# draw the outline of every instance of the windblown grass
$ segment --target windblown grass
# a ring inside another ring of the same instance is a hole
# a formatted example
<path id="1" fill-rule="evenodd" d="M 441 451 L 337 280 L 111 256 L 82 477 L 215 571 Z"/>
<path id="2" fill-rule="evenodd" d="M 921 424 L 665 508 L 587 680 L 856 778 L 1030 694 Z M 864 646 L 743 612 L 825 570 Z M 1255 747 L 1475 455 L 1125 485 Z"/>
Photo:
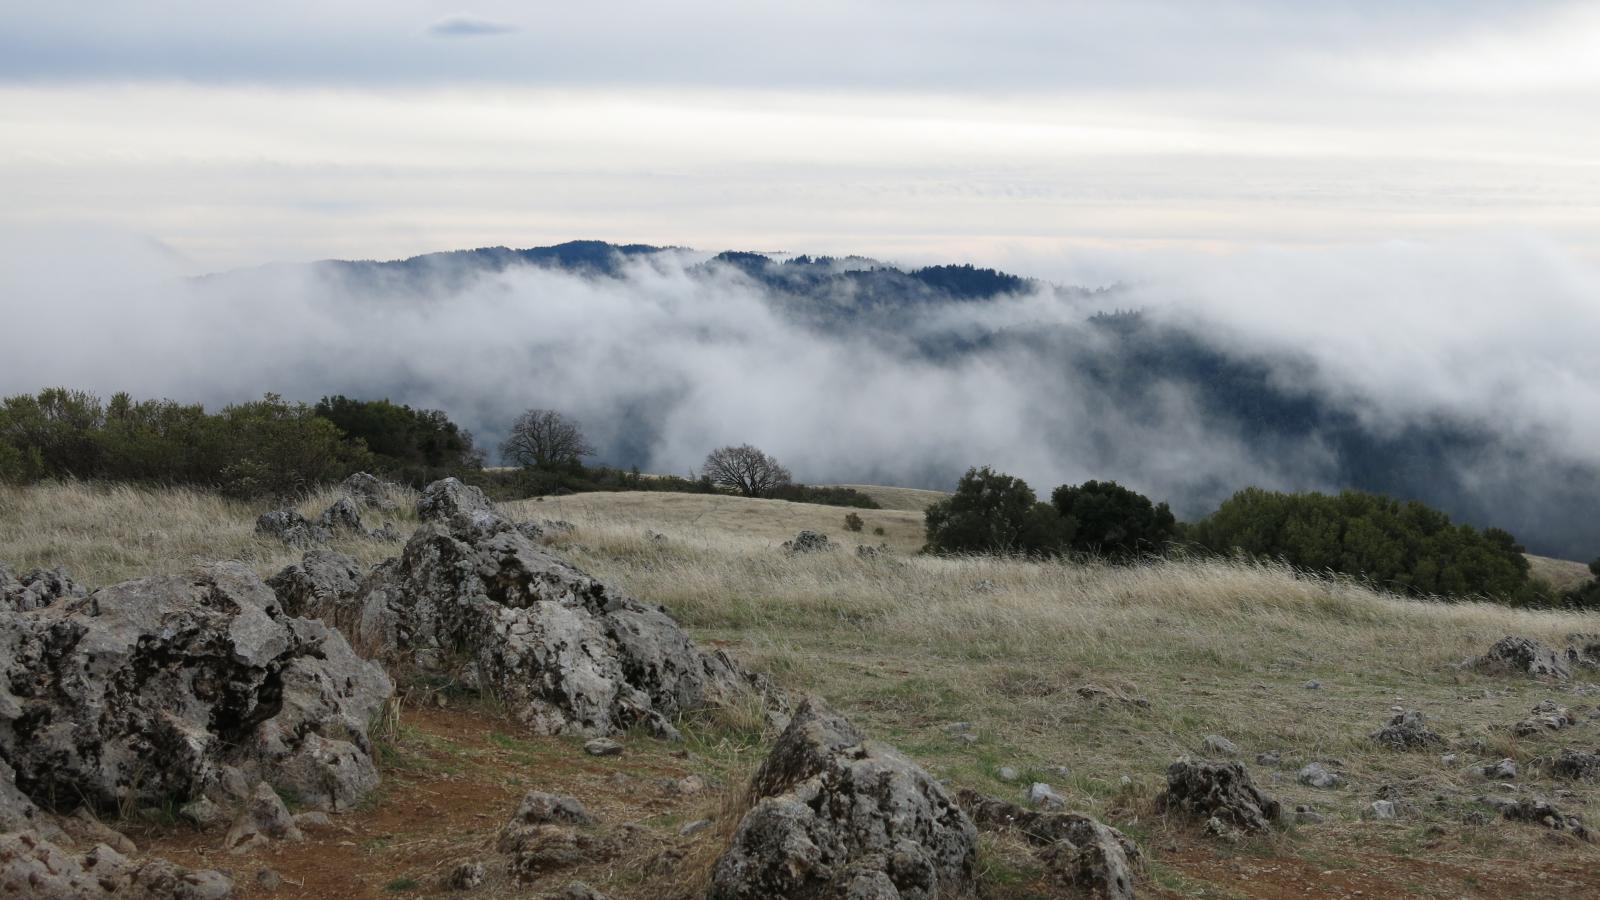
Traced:
<path id="1" fill-rule="evenodd" d="M 1517 739 L 1508 728 L 1546 696 L 1583 710 L 1588 687 L 1484 675 L 1459 665 L 1508 633 L 1562 645 L 1570 632 L 1600 632 L 1600 615 L 1409 599 L 1272 565 L 1212 560 L 1148 561 L 1132 566 L 919 556 L 921 514 L 910 510 L 862 510 L 866 531 L 846 533 L 840 508 L 715 496 L 645 492 L 592 494 L 503 505 L 517 519 L 570 519 L 578 529 L 555 544 L 581 567 L 671 611 L 703 641 L 727 647 L 792 690 L 819 693 L 870 730 L 957 784 L 1017 798 L 1030 779 L 1048 781 L 1077 809 L 1104 817 L 1156 848 L 1176 838 L 1151 805 L 1167 765 L 1214 733 L 1234 740 L 1262 787 L 1289 805 L 1311 804 L 1331 820 L 1305 837 L 1293 833 L 1249 850 L 1322 868 L 1333 844 L 1369 863 L 1372 852 L 1476 869 L 1496 856 L 1586 872 L 1598 856 L 1592 845 L 1558 840 L 1532 825 L 1461 826 L 1486 785 L 1481 764 L 1510 756 L 1523 768 L 1517 790 L 1560 799 L 1562 807 L 1600 821 L 1595 785 L 1555 780 L 1543 766 L 1562 747 L 1598 744 L 1591 722 L 1560 733 Z M 195 559 L 242 558 L 269 574 L 298 555 L 252 535 L 257 508 L 192 491 L 61 484 L 0 490 L 0 560 L 17 567 L 65 565 L 89 585 L 188 566 Z M 1435 752 L 1399 753 L 1380 749 L 1367 739 L 1397 706 L 1422 710 L 1458 755 L 1449 765 Z M 778 545 L 803 527 L 824 531 L 845 546 L 831 552 L 790 557 Z M 1295 770 L 1314 759 L 1338 768 L 1348 786 L 1323 792 L 1297 784 Z M 1380 792 L 1402 804 L 1403 819 L 1380 827 L 1359 817 Z M 399 551 L 398 545 L 348 540 L 337 547 L 370 563 Z M 852 548 L 882 541 L 893 549 L 886 558 L 860 559 Z M 971 722 L 972 743 L 946 729 L 952 722 Z M 318 495 L 300 505 L 310 515 L 334 499 Z M 1002 765 L 1022 771 L 1017 785 L 997 779 Z M 1086 699 L 1078 690 L 1093 685 L 1105 692 Z M 1280 762 L 1254 761 L 1270 750 Z M 406 531 L 413 516 L 393 516 Z"/>

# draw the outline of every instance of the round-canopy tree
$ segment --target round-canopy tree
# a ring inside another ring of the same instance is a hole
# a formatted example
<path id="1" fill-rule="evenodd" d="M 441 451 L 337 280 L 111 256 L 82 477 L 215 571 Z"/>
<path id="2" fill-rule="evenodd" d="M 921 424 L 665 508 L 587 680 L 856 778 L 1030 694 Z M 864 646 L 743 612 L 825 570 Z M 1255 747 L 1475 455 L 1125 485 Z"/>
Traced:
<path id="1" fill-rule="evenodd" d="M 1002 553 L 1044 555 L 1059 553 L 1072 538 L 1072 522 L 1062 518 L 1050 504 L 1039 502 L 1032 488 L 1021 479 L 983 467 L 971 469 L 962 477 L 953 495 L 928 507 L 925 514 L 925 528 L 929 550 L 946 553 Z"/>
<path id="2" fill-rule="evenodd" d="M 766 497 L 791 482 L 790 473 L 772 457 L 748 444 L 737 446 L 727 446 L 712 451 L 707 457 L 702 468 L 702 474 L 714 484 L 732 489 L 747 497 Z"/>
<path id="3" fill-rule="evenodd" d="M 1061 485 L 1052 493 L 1052 503 L 1063 518 L 1072 520 L 1076 526 L 1071 548 L 1078 551 L 1097 553 L 1113 559 L 1126 559 L 1140 554 L 1160 552 L 1167 543 L 1175 539 L 1177 530 L 1175 517 L 1166 503 L 1154 504 L 1146 496 L 1111 481 L 1090 481 L 1078 486 Z"/>
<path id="4" fill-rule="evenodd" d="M 558 412 L 546 409 L 530 409 L 517 419 L 509 435 L 501 446 L 502 456 L 507 462 L 526 467 L 542 469 L 564 468 L 580 464 L 582 457 L 595 453 L 575 422 Z"/>

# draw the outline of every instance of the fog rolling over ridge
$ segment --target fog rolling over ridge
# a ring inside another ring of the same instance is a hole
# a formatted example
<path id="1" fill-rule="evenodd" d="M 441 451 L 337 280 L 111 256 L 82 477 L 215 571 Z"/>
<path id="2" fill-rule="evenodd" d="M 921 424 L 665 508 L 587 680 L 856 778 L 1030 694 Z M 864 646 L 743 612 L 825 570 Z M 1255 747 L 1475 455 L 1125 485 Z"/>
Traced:
<path id="1" fill-rule="evenodd" d="M 221 404 L 273 391 L 303 401 L 338 393 L 444 409 L 492 450 L 517 412 L 540 405 L 577 417 L 607 464 L 688 473 L 713 446 L 749 441 L 777 455 L 803 480 L 949 488 L 967 466 L 987 464 L 1025 477 L 1038 490 L 1091 478 L 1116 478 L 1197 518 L 1241 486 L 1328 490 L 1354 486 L 1428 501 L 1474 524 L 1505 526 L 1536 552 L 1586 560 L 1600 554 L 1600 361 L 1600 272 L 1549 246 L 1511 241 L 1492 247 L 1393 244 L 1207 257 L 1149 256 L 1094 263 L 1121 272 L 1118 287 L 1088 290 L 958 268 L 891 267 L 866 260 L 769 260 L 752 255 L 579 244 L 544 251 L 437 254 L 400 263 L 280 265 L 184 280 L 155 249 L 121 240 L 89 248 L 32 237 L 11 241 L 0 266 L 0 312 L 17 327 L 0 370 L 0 390 L 12 394 L 56 385 Z M 1065 272 L 1063 260 L 1011 260 L 1021 274 Z"/>

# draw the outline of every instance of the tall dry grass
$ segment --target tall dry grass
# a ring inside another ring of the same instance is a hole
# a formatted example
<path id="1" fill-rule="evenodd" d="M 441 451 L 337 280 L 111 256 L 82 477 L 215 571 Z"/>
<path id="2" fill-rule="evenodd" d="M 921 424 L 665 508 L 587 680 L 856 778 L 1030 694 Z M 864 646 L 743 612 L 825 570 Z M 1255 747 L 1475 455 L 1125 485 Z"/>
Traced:
<path id="1" fill-rule="evenodd" d="M 918 556 L 920 515 L 911 511 L 863 511 L 867 532 L 847 533 L 840 508 L 713 496 L 635 493 L 590 495 L 504 505 L 513 518 L 567 518 L 579 527 L 556 545 L 589 571 L 670 610 L 702 640 L 723 645 L 794 690 L 820 693 L 867 727 L 957 783 L 1014 796 L 1022 787 L 996 779 L 1002 765 L 1051 783 L 1075 806 L 1136 830 L 1145 828 L 1166 765 L 1214 732 L 1237 742 L 1246 761 L 1272 750 L 1282 762 L 1251 765 L 1259 781 L 1288 804 L 1306 803 L 1357 830 L 1360 811 L 1384 784 L 1403 799 L 1415 823 L 1457 823 L 1485 786 L 1475 766 L 1507 755 L 1523 764 L 1522 791 L 1569 791 L 1562 804 L 1597 818 L 1596 787 L 1550 780 L 1540 765 L 1570 739 L 1595 743 L 1591 733 L 1515 738 L 1507 728 L 1547 695 L 1575 705 L 1583 688 L 1484 675 L 1458 664 L 1509 633 L 1560 644 L 1571 632 L 1600 632 L 1600 616 L 1409 599 L 1334 580 L 1303 577 L 1282 566 L 1211 560 L 1152 561 L 1133 566 Z M 252 535 L 257 508 L 196 491 L 61 484 L 0 490 L 0 560 L 17 567 L 65 565 L 89 585 L 186 567 L 193 559 L 244 558 L 266 575 L 298 555 Z M 1389 717 L 1393 706 L 1422 709 L 1458 749 L 1458 762 L 1444 765 L 1436 753 L 1391 753 L 1365 738 Z M 1293 771 L 1310 760 L 1336 761 L 1350 787 L 1328 793 L 1297 784 Z M 1516 830 L 1499 829 L 1431 853 L 1525 852 Z M 790 557 L 779 545 L 801 527 L 823 530 L 846 545 L 835 552 Z M 371 563 L 398 552 L 400 545 L 346 540 L 337 547 Z M 858 559 L 853 545 L 883 541 L 895 549 L 887 558 Z M 978 739 L 971 744 L 945 730 L 952 721 L 971 722 Z M 310 515 L 334 499 L 320 494 L 299 504 Z M 1078 690 L 1092 684 L 1108 691 L 1087 699 Z M 394 516 L 405 531 L 412 516 Z"/>
<path id="2" fill-rule="evenodd" d="M 182 487 L 153 487 L 68 481 L 21 487 L 0 484 L 0 562 L 19 570 L 65 566 L 77 581 L 93 588 L 145 575 L 178 572 L 200 561 L 227 559 L 246 561 L 265 576 L 299 559 L 301 554 L 275 540 L 256 537 L 253 522 L 270 506 L 228 499 L 212 492 Z M 404 533 L 415 527 L 414 492 L 399 490 L 392 510 L 363 510 L 363 519 L 371 528 L 390 520 Z M 400 542 L 381 542 L 344 537 L 335 541 L 332 547 L 370 564 L 397 553 Z M 294 507 L 313 520 L 342 495 L 329 488 L 301 498 Z"/>

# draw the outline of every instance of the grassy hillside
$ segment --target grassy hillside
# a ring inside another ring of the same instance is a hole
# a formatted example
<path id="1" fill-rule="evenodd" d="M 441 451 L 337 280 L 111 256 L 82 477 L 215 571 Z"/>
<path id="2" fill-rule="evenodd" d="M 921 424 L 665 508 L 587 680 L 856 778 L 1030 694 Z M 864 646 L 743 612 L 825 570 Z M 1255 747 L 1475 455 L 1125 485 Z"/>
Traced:
<path id="1" fill-rule="evenodd" d="M 1530 577 L 1544 581 L 1559 590 L 1564 591 L 1580 586 L 1593 578 L 1586 563 L 1526 554 L 1531 566 Z"/>
<path id="2" fill-rule="evenodd" d="M 514 518 L 564 518 L 578 527 L 557 545 L 582 567 L 672 611 L 700 640 L 724 647 L 794 690 L 815 692 L 950 781 L 1016 799 L 1029 779 L 1048 781 L 1073 805 L 1135 835 L 1151 858 L 1143 896 L 1345 896 L 1532 897 L 1600 895 L 1600 853 L 1590 844 L 1534 826 L 1470 818 L 1491 786 L 1478 769 L 1507 756 L 1519 764 L 1518 795 L 1537 795 L 1600 823 L 1600 791 L 1592 784 L 1557 781 L 1543 767 L 1561 747 L 1600 745 L 1592 719 L 1560 733 L 1517 739 L 1508 728 L 1546 697 L 1587 712 L 1586 687 L 1482 675 L 1457 665 L 1511 632 L 1559 644 L 1572 632 L 1600 632 L 1600 615 L 1527 611 L 1476 603 L 1443 604 L 1399 598 L 1266 566 L 1215 561 L 1150 563 L 1134 567 L 919 557 L 920 513 L 907 510 L 862 510 L 866 533 L 847 535 L 841 509 L 713 495 L 593 494 L 505 505 Z M 422 884 L 489 844 L 522 789 L 549 784 L 572 790 L 618 820 L 640 821 L 647 845 L 681 843 L 686 858 L 664 887 L 642 858 L 578 874 L 617 897 L 680 896 L 717 853 L 717 829 L 679 841 L 675 827 L 690 817 L 716 816 L 763 754 L 762 743 L 747 732 L 690 729 L 692 758 L 640 737 L 617 761 L 586 760 L 566 741 L 528 737 L 487 709 L 431 710 L 413 696 L 380 803 L 347 820 L 356 837 L 327 842 L 302 861 L 285 849 L 270 860 L 279 871 L 344 896 L 394 896 L 399 875 Z M 244 557 L 268 574 L 293 556 L 249 533 L 256 510 L 191 492 L 47 486 L 0 492 L 0 559 L 18 567 L 63 563 L 90 584 L 186 565 L 192 557 Z M 1158 815 L 1152 803 L 1170 761 L 1198 751 L 1208 733 L 1230 738 L 1264 790 L 1286 803 L 1313 806 L 1327 821 L 1232 847 Z M 985 839 L 983 863 L 995 897 L 1046 897 L 1030 854 L 1004 840 Z M 1365 740 L 1397 707 L 1420 709 L 1452 746 L 1446 751 L 1392 753 Z M 776 545 L 803 527 L 895 549 L 887 559 L 865 560 L 848 551 L 788 558 Z M 722 786 L 720 795 L 672 800 L 648 785 L 692 770 Z M 181 834 L 155 833 L 144 842 L 191 862 L 213 845 Z M 1343 774 L 1346 785 L 1330 792 L 1300 785 L 1294 772 L 1313 759 Z M 1380 796 L 1397 801 L 1402 813 L 1395 821 L 1365 821 L 1361 812 Z M 398 543 L 346 546 L 369 561 L 397 552 Z M 975 743 L 946 730 L 954 722 L 971 722 Z M 1021 785 L 999 780 L 1002 765 L 1021 770 Z"/>
<path id="3" fill-rule="evenodd" d="M 948 492 L 908 488 L 868 485 L 848 484 L 838 486 L 857 490 L 867 495 L 885 509 L 904 510 L 922 512 L 933 503 L 951 496 Z"/>

